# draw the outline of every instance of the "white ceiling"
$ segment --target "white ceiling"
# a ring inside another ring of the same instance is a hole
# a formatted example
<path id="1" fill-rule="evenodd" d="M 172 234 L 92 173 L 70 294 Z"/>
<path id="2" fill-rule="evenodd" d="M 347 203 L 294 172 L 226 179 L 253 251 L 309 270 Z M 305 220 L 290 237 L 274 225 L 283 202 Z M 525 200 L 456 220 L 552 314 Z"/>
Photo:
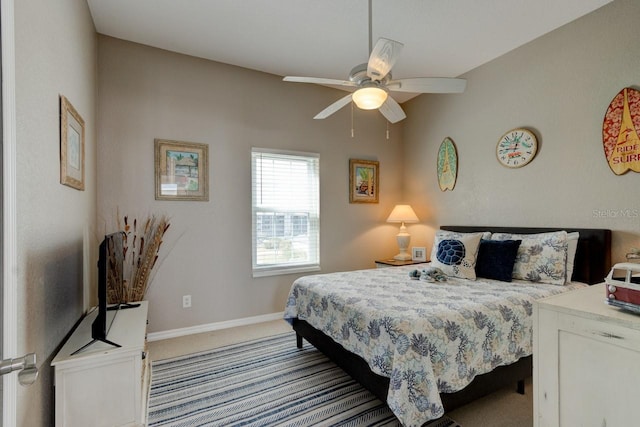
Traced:
<path id="1" fill-rule="evenodd" d="M 98 33 L 151 46 L 282 76 L 289 75 L 346 79 L 353 66 L 367 61 L 369 51 L 368 0 L 87 0 Z M 385 37 L 402 42 L 405 46 L 393 70 L 393 78 L 426 77 L 456 77 L 606 4 L 613 0 L 373 0 L 372 13 L 373 41 Z M 394 93 L 394 97 L 401 103 L 415 95 Z"/>

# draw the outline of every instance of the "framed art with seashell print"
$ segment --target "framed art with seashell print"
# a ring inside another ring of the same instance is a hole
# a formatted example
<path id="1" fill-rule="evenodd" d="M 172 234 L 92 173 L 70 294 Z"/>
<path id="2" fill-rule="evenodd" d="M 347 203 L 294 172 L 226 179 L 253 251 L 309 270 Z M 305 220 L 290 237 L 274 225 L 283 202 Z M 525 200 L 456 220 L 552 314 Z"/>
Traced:
<path id="1" fill-rule="evenodd" d="M 84 184 L 85 173 L 84 169 L 85 141 L 84 120 L 66 97 L 60 95 L 60 183 L 84 192 Z"/>
<path id="2" fill-rule="evenodd" d="M 192 201 L 209 201 L 208 184 L 208 145 L 205 144 L 156 139 L 155 144 L 155 200 Z"/>

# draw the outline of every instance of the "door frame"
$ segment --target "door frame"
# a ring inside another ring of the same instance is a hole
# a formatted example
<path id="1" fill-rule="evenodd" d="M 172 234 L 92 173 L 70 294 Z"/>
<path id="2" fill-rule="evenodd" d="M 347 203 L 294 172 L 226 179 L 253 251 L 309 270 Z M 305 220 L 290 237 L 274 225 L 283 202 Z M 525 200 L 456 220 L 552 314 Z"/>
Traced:
<path id="1" fill-rule="evenodd" d="M 3 153 L 2 162 L 2 234 L 3 238 L 2 281 L 0 285 L 2 289 L 2 358 L 15 358 L 17 354 L 17 234 L 16 207 L 16 118 L 15 79 L 15 42 L 14 9 L 15 0 L 0 0 L 1 51 L 2 57 L 2 130 L 3 135 L 2 146 Z M 2 375 L 2 426 L 15 426 L 17 417 L 17 375 Z"/>

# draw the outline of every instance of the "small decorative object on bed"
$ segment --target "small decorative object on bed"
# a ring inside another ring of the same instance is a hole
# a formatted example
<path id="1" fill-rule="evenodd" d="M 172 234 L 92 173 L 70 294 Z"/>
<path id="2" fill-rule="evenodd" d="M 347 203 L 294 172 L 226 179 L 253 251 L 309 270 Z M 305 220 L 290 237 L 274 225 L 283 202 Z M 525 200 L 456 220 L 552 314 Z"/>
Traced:
<path id="1" fill-rule="evenodd" d="M 61 167 L 60 174 L 60 183 L 82 191 L 84 190 L 84 153 L 85 143 L 84 120 L 65 96 L 60 95 L 60 100 L 60 163 Z"/>
<path id="2" fill-rule="evenodd" d="M 605 156 L 612 171 L 617 175 L 621 175 L 630 170 L 640 173 L 640 91 L 627 87 L 620 91 L 612 100 L 606 112 L 603 124 L 603 140 Z"/>
<path id="3" fill-rule="evenodd" d="M 405 223 L 415 223 L 420 221 L 410 205 L 396 205 L 387 219 L 387 222 L 394 223 L 401 223 L 400 231 L 397 236 L 397 241 L 399 248 L 399 253 L 393 257 L 397 260 L 412 260 L 412 255 L 408 253 L 408 249 L 410 241 L 410 235 L 407 231 Z"/>
<path id="4" fill-rule="evenodd" d="M 421 280 L 429 282 L 443 282 L 447 281 L 447 277 L 444 272 L 440 269 L 435 267 L 430 267 L 422 270 L 420 277 Z"/>
<path id="5" fill-rule="evenodd" d="M 458 163 L 457 152 L 455 145 L 449 137 L 446 137 L 441 144 L 437 156 L 437 169 L 438 183 L 441 191 L 453 190 L 456 184 Z"/>
<path id="6" fill-rule="evenodd" d="M 209 201 L 208 187 L 208 145 L 204 144 L 155 139 L 155 200 Z"/>
<path id="7" fill-rule="evenodd" d="M 527 129 L 518 128 L 510 130 L 501 137 L 496 147 L 496 155 L 499 162 L 503 165 L 510 168 L 517 168 L 525 166 L 533 160 L 537 152 L 537 139 L 534 133 Z"/>
<path id="8" fill-rule="evenodd" d="M 350 203 L 378 203 L 379 185 L 379 162 L 375 161 L 354 159 L 349 159 L 349 191 Z"/>

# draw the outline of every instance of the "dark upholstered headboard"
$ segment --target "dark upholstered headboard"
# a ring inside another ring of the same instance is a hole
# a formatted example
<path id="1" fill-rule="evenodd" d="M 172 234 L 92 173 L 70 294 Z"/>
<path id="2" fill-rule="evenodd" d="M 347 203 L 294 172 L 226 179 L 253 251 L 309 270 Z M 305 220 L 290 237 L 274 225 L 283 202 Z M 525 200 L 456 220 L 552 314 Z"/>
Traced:
<path id="1" fill-rule="evenodd" d="M 528 234 L 549 232 L 563 230 L 570 232 L 579 232 L 579 238 L 574 266 L 573 280 L 590 284 L 590 285 L 603 282 L 611 267 L 611 230 L 603 229 L 568 228 L 558 227 L 539 228 L 533 227 L 506 227 L 484 226 L 441 226 L 441 229 L 450 231 L 463 232 L 469 232 L 488 231 L 494 233 L 511 233 Z"/>

